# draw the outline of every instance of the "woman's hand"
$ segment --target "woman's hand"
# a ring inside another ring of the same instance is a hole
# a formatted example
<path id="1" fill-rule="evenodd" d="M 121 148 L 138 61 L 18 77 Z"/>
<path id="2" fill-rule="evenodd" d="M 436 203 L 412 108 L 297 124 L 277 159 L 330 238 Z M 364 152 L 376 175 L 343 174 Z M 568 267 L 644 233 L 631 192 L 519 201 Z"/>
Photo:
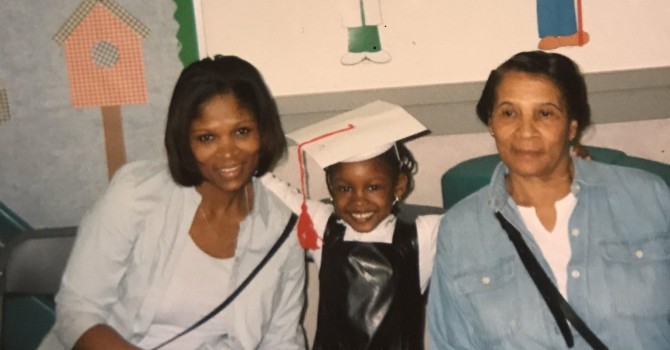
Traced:
<path id="1" fill-rule="evenodd" d="M 127 342 L 112 328 L 106 325 L 98 324 L 89 329 L 78 339 L 73 348 L 73 350 L 80 350 L 93 349 L 100 350 L 104 349 L 125 350 L 141 350 L 141 349 Z"/>

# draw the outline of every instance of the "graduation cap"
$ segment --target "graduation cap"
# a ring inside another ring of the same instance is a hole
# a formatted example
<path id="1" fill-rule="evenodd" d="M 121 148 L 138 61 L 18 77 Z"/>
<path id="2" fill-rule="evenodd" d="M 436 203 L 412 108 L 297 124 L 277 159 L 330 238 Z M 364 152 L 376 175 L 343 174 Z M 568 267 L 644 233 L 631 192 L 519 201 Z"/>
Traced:
<path id="1" fill-rule="evenodd" d="M 362 161 L 376 157 L 394 147 L 396 142 L 427 130 L 428 129 L 401 107 L 387 102 L 378 100 L 360 107 L 287 134 L 287 137 L 298 144 L 298 158 L 303 199 L 298 225 L 298 234 L 302 247 L 308 249 L 316 249 L 318 237 L 307 211 L 305 184 L 305 175 L 303 154 L 307 154 L 322 168 L 341 162 L 353 162 Z"/>

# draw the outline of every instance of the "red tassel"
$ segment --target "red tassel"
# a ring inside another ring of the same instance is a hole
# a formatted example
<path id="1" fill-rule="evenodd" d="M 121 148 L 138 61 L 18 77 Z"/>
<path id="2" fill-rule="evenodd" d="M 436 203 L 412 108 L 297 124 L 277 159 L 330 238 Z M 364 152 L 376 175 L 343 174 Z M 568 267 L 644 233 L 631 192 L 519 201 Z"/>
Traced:
<path id="1" fill-rule="evenodd" d="M 298 219 L 297 226 L 297 231 L 300 244 L 305 249 L 315 250 L 318 249 L 318 241 L 319 237 L 315 229 L 312 221 L 307 209 L 306 203 L 301 204 L 301 212 Z"/>
<path id="2" fill-rule="evenodd" d="M 297 150 L 301 184 L 301 190 L 303 198 L 303 202 L 301 206 L 301 212 L 298 219 L 297 228 L 297 232 L 300 244 L 305 249 L 309 249 L 314 250 L 318 249 L 318 241 L 320 238 L 314 227 L 311 217 L 309 214 L 307 209 L 306 198 L 305 173 L 302 147 L 305 145 L 333 135 L 342 132 L 350 130 L 354 128 L 354 125 L 348 124 L 345 128 L 324 134 L 307 141 L 299 144 Z"/>

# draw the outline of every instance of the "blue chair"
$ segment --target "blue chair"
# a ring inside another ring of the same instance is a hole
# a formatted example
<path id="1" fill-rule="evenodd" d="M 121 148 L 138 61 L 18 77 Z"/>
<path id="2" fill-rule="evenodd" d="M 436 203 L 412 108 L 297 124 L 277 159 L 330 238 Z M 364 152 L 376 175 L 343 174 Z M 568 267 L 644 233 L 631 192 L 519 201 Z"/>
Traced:
<path id="1" fill-rule="evenodd" d="M 441 184 L 443 208 L 448 209 L 462 199 L 475 192 L 489 183 L 494 169 L 500 161 L 498 154 L 493 154 L 471 159 L 461 162 L 444 173 L 441 179 Z M 586 146 L 594 161 L 642 169 L 657 174 L 670 186 L 670 165 L 663 163 L 637 157 L 629 156 L 622 151 L 606 148 Z"/>

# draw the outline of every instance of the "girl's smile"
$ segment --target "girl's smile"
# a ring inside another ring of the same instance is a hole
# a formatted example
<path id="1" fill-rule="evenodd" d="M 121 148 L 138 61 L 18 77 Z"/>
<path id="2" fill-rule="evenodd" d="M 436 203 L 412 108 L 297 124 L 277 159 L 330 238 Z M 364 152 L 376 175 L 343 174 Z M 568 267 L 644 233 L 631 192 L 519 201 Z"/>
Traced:
<path id="1" fill-rule="evenodd" d="M 374 158 L 368 160 L 349 163 L 339 163 L 330 173 L 329 190 L 333 198 L 334 209 L 338 216 L 358 232 L 367 233 L 373 230 L 386 218 L 391 214 L 395 198 L 403 196 L 405 181 L 393 181 L 387 164 L 379 158 Z M 400 179 L 406 179 L 403 174 Z"/>

